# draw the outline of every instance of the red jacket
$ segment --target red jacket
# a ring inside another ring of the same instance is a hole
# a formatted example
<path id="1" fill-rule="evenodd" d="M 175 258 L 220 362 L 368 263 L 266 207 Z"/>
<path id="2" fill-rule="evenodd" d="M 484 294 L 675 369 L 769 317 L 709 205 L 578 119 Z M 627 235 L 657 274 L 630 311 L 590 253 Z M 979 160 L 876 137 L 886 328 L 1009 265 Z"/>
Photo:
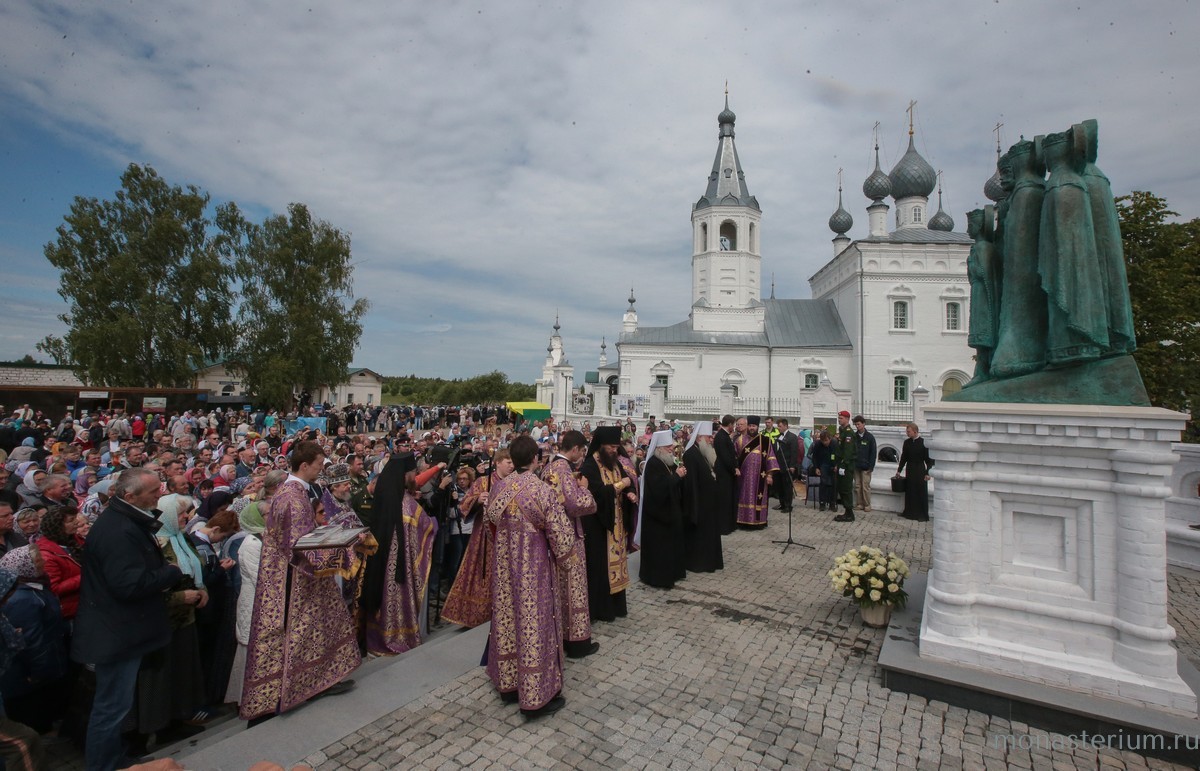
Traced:
<path id="1" fill-rule="evenodd" d="M 43 537 L 37 540 L 37 544 L 43 556 L 45 564 L 45 571 L 49 579 L 51 590 L 59 599 L 64 619 L 73 619 L 78 609 L 81 585 L 81 565 L 69 555 L 62 545 Z"/>

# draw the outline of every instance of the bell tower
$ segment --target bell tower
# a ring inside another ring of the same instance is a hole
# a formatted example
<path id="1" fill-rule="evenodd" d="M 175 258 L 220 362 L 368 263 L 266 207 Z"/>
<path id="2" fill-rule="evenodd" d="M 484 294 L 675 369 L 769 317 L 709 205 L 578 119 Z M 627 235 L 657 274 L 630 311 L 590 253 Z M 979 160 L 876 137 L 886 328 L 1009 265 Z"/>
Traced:
<path id="1" fill-rule="evenodd" d="M 734 141 L 735 114 L 729 109 L 727 88 L 724 108 L 718 117 L 719 134 L 717 151 L 705 194 L 694 204 L 692 213 L 693 239 L 692 275 L 693 285 L 692 328 L 701 331 L 762 331 L 764 322 L 764 307 L 761 301 L 760 208 L 756 198 L 749 193 Z"/>

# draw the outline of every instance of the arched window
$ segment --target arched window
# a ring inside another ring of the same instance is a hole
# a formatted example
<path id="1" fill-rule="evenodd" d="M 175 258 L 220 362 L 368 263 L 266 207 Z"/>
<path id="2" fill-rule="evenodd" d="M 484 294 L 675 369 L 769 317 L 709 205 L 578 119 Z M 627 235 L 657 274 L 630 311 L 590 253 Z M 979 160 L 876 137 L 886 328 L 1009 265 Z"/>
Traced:
<path id="1" fill-rule="evenodd" d="M 945 328 L 948 331 L 959 331 L 961 328 L 961 304 L 957 302 L 947 302 L 945 306 L 946 311 Z"/>
<path id="2" fill-rule="evenodd" d="M 908 301 L 902 300 L 893 301 L 892 325 L 892 329 L 905 330 L 909 329 L 909 305 Z"/>
<path id="3" fill-rule="evenodd" d="M 707 251 L 709 247 L 708 242 L 708 228 L 707 223 L 700 223 L 700 252 Z"/>
<path id="4" fill-rule="evenodd" d="M 949 377 L 942 383 L 942 396 L 944 397 L 952 395 L 961 391 L 963 384 L 957 377 Z"/>
<path id="5" fill-rule="evenodd" d="M 720 237 L 721 251 L 733 251 L 737 250 L 737 228 L 734 222 L 726 220 L 720 227 Z"/>
<path id="6" fill-rule="evenodd" d="M 909 398 L 909 378 L 905 375 L 897 375 L 893 377 L 893 401 L 898 402 L 908 402 Z"/>
<path id="7" fill-rule="evenodd" d="M 754 253 L 757 251 L 756 236 L 756 227 L 754 223 L 749 223 L 749 241 L 748 246 L 750 252 Z"/>

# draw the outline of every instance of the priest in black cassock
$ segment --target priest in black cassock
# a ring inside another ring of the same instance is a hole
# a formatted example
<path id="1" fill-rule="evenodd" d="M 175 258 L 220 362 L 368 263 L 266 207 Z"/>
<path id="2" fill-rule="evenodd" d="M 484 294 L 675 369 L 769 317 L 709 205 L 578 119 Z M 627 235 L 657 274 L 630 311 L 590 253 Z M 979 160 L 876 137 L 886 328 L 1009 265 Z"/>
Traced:
<path id="1" fill-rule="evenodd" d="M 718 495 L 716 471 L 717 456 L 713 444 L 713 423 L 709 421 L 697 421 L 682 459 L 688 474 L 684 482 L 683 508 L 684 516 L 685 565 L 688 572 L 712 572 L 723 568 L 723 560 L 719 516 L 725 509 L 722 498 Z"/>
<path id="2" fill-rule="evenodd" d="M 621 441 L 621 429 L 616 426 L 599 426 L 593 433 L 593 438 L 580 470 L 596 503 L 596 512 L 579 518 L 584 531 L 587 580 L 590 616 L 592 621 L 611 621 L 627 615 L 626 590 L 629 584 L 626 534 L 632 530 L 637 510 L 637 495 L 636 480 L 630 478 L 619 461 L 618 449 Z"/>
<path id="3" fill-rule="evenodd" d="M 673 451 L 674 439 L 670 429 L 653 433 L 647 452 L 647 459 L 641 480 L 642 488 L 639 498 L 638 526 L 634 540 L 640 547 L 641 559 L 639 576 L 643 584 L 666 589 L 673 588 L 675 582 L 686 577 L 684 542 L 683 503 L 683 490 L 686 468 L 676 462 Z"/>

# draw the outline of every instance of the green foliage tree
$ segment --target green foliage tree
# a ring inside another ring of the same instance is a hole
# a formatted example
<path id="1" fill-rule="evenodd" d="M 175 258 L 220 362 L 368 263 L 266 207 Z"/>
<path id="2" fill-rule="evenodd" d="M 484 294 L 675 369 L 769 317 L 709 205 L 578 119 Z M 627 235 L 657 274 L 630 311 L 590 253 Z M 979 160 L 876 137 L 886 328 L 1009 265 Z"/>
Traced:
<path id="1" fill-rule="evenodd" d="M 36 346 L 60 364 L 68 364 L 84 382 L 100 385 L 187 387 L 191 384 L 195 366 L 203 360 L 220 358 L 235 342 L 230 298 L 234 262 L 245 242 L 245 221 L 234 203 L 217 206 L 213 218 L 208 217 L 209 196 L 191 185 L 186 189 L 168 184 L 151 167 L 131 164 L 121 176 L 121 188 L 112 200 L 76 197 L 57 232 L 57 240 L 44 246 L 45 257 L 61 272 L 59 293 L 70 306 L 59 318 L 70 328 L 63 337 L 48 336 Z"/>
<path id="2" fill-rule="evenodd" d="M 295 202 L 288 207 L 288 214 L 269 217 L 262 225 L 250 228 L 247 248 L 236 263 L 236 272 L 242 283 L 242 298 L 237 317 L 242 335 L 228 365 L 244 375 L 246 386 L 261 404 L 284 408 L 291 407 L 294 386 L 311 393 L 320 386 L 342 384 L 362 331 L 361 319 L 368 307 L 367 300 L 353 297 L 353 270 L 350 237 L 324 221 L 314 219 L 305 205 Z"/>
<path id="3" fill-rule="evenodd" d="M 384 377 L 383 398 L 385 402 L 395 402 L 407 404 L 493 404 L 511 401 L 527 401 L 533 399 L 537 389 L 533 385 L 510 382 L 504 372 L 495 371 L 463 380 L 458 379 L 422 378 L 414 374 L 401 377 Z"/>
<path id="4" fill-rule="evenodd" d="M 1138 349 L 1134 354 L 1152 403 L 1157 406 L 1189 412 L 1200 403 L 1197 398 L 1200 387 L 1200 218 L 1181 223 L 1167 221 L 1177 214 L 1169 209 L 1166 200 L 1148 192 L 1135 191 L 1116 199 L 1120 221 Z M 1193 423 L 1189 438 L 1196 439 Z"/>

